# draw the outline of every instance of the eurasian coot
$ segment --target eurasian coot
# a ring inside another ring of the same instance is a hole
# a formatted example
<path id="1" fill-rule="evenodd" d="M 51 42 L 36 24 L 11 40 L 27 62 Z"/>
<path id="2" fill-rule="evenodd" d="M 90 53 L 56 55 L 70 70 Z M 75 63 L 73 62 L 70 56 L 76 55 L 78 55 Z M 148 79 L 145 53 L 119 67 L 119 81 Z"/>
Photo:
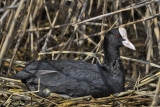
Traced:
<path id="1" fill-rule="evenodd" d="M 105 35 L 104 40 L 104 61 L 102 65 L 96 64 L 92 64 L 87 62 L 74 60 L 66 60 L 40 61 L 36 61 L 30 64 L 25 68 L 14 76 L 14 78 L 19 79 L 21 79 L 31 91 L 34 91 L 38 89 L 38 80 L 40 77 L 40 90 L 39 95 L 43 95 L 43 90 L 48 89 L 52 92 L 73 97 L 77 97 L 91 95 L 94 97 L 102 97 L 107 96 L 111 94 L 120 92 L 124 90 L 125 78 L 124 72 L 122 66 L 120 58 L 119 49 L 121 46 L 125 46 L 133 50 L 135 50 L 135 48 L 132 43 L 128 40 L 126 30 L 123 28 L 114 28 Z"/>

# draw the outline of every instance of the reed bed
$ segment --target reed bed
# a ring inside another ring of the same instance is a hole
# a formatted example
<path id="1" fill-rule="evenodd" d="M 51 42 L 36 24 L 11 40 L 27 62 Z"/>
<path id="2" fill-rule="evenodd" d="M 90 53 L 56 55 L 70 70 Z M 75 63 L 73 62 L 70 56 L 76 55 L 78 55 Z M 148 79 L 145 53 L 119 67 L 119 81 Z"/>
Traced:
<path id="1" fill-rule="evenodd" d="M 76 107 L 96 107 L 103 106 L 101 107 L 112 106 L 152 106 L 150 107 L 160 106 L 160 38 L 160 0 L 0 0 L 0 71 L 1 75 L 0 80 L 0 106 L 12 107 L 17 106 L 40 106 L 44 107 L 48 106 L 69 107 L 67 106 Z M 101 64 L 103 61 L 103 53 L 102 48 L 103 38 L 106 32 L 113 28 L 117 28 L 118 27 L 125 27 L 128 33 L 128 37 L 135 46 L 137 51 L 131 51 L 125 48 L 121 48 L 120 52 L 122 56 L 121 57 L 126 74 L 126 78 L 125 91 L 123 92 L 112 95 L 102 98 L 94 98 L 91 96 L 86 96 L 78 98 L 71 98 L 62 96 L 52 92 L 49 97 L 43 98 L 35 94 L 37 92 L 28 91 L 25 86 L 21 81 L 7 78 L 4 76 L 13 75 L 17 72 L 23 69 L 26 65 L 35 60 L 47 60 L 68 59 L 83 60 L 92 63 L 97 63 Z"/>

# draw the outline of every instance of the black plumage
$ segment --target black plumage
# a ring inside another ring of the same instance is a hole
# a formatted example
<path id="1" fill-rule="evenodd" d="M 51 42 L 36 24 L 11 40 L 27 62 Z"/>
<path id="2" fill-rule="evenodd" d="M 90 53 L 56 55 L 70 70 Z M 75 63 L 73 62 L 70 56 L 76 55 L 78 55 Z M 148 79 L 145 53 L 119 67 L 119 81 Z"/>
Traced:
<path id="1" fill-rule="evenodd" d="M 134 50 L 136 50 L 135 49 L 132 43 L 128 40 L 126 32 L 127 31 L 123 28 L 116 28 L 118 29 L 113 29 L 106 34 L 104 38 L 104 61 L 102 65 L 96 64 L 91 64 L 87 62 L 82 61 L 70 60 L 64 60 L 42 61 L 36 61 L 30 64 L 25 68 L 14 76 L 14 78 L 22 80 L 30 90 L 34 91 L 38 89 L 38 78 L 40 78 L 40 90 L 39 95 L 43 95 L 43 90 L 48 89 L 52 92 L 73 97 L 77 97 L 91 95 L 94 97 L 102 97 L 107 96 L 111 94 L 120 92 L 124 90 L 125 79 L 125 75 L 123 69 L 120 58 L 119 49 L 122 46 L 126 46 Z"/>

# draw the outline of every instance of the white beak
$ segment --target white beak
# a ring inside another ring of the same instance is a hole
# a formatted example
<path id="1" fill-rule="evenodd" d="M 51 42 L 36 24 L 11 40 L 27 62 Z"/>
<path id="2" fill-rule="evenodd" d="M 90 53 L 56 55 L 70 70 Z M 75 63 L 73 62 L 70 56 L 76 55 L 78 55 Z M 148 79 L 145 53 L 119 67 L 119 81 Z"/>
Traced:
<path id="1" fill-rule="evenodd" d="M 133 44 L 128 40 L 127 33 L 125 28 L 119 28 L 119 31 L 121 35 L 124 40 L 123 42 L 122 40 L 123 45 L 133 50 L 136 50 Z"/>

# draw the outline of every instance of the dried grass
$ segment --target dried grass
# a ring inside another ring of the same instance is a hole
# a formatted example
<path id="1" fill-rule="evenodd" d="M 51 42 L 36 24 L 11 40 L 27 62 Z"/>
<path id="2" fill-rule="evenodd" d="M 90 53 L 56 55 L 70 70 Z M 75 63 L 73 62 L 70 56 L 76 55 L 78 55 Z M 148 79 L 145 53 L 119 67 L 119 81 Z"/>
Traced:
<path id="1" fill-rule="evenodd" d="M 106 0 L 39 0 L 0 0 L 0 41 L 1 39 L 0 48 L 0 66 L 2 75 L 6 75 L 15 73 L 21 70 L 25 65 L 34 60 L 68 59 L 83 60 L 93 63 L 99 63 L 103 62 L 103 58 L 102 43 L 104 34 L 113 27 L 125 27 L 128 32 L 128 36 L 135 46 L 137 50 L 134 52 L 122 47 L 120 51 L 122 56 L 123 64 L 126 71 L 126 91 L 119 94 L 116 94 L 108 97 L 95 99 L 90 96 L 79 98 L 66 98 L 54 93 L 48 98 L 42 98 L 34 94 L 34 92 L 28 93 L 21 82 L 10 80 L 0 76 L 0 106 L 18 106 L 22 105 L 27 106 L 38 106 L 42 105 L 47 106 L 153 106 L 159 105 L 160 99 L 160 73 L 159 69 L 160 59 L 160 40 L 159 33 L 160 21 L 159 17 L 160 13 L 160 0 Z"/>

